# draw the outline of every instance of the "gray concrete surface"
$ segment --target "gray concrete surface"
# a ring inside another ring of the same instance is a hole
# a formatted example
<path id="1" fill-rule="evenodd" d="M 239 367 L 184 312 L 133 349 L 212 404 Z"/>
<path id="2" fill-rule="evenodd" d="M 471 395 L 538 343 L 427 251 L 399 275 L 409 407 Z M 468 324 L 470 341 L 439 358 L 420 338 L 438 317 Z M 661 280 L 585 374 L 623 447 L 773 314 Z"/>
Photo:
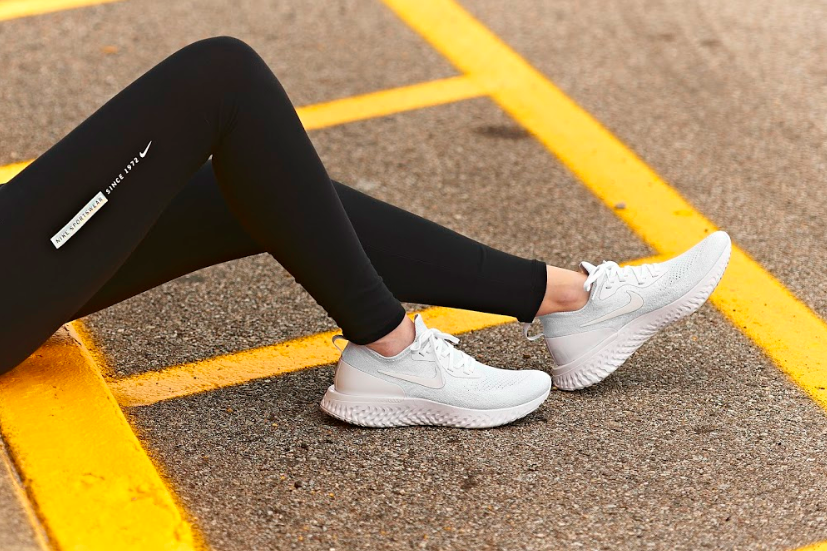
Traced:
<path id="1" fill-rule="evenodd" d="M 9 551 L 41 551 L 35 531 L 35 527 L 31 525 L 31 520 L 25 509 L 26 505 L 21 501 L 21 497 L 15 489 L 19 483 L 10 469 L 6 451 L 1 441 L 0 444 L 0 550 Z"/>
<path id="2" fill-rule="evenodd" d="M 322 368 L 128 411 L 152 456 L 161 464 L 211 546 L 218 549 L 787 549 L 827 538 L 827 421 L 823 412 L 708 305 L 688 321 L 657 336 L 603 386 L 575 394 L 555 392 L 541 409 L 517 425 L 490 431 L 423 429 L 368 431 L 345 426 L 320 414 L 317 404 L 332 372 Z M 465 6 L 607 126 L 823 317 L 827 314 L 825 255 L 825 104 L 827 36 L 818 30 L 824 8 L 819 2 L 646 2 L 466 0 Z M 298 105 L 456 74 L 454 69 L 378 2 L 181 2 L 129 1 L 0 24 L 0 103 L 13 107 L 0 110 L 0 165 L 37 155 L 142 71 L 182 44 L 212 34 L 234 34 L 253 44 L 273 67 Z M 630 259 L 652 253 L 542 148 L 486 98 L 317 131 L 312 136 L 332 176 L 509 252 L 571 267 L 581 260 Z M 119 376 L 333 328 L 333 323 L 272 259 L 261 255 L 187 276 L 87 319 Z M 516 325 L 476 332 L 463 339 L 464 348 L 490 363 L 519 368 L 548 368 L 545 351 L 521 339 Z"/>

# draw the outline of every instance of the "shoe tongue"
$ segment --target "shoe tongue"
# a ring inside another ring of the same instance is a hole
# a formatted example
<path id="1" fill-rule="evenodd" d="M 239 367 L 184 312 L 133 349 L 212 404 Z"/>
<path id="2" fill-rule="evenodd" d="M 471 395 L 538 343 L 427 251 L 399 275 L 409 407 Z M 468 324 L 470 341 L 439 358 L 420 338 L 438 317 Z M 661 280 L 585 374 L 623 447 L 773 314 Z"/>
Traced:
<path id="1" fill-rule="evenodd" d="M 418 337 L 429 328 L 425 324 L 423 319 L 421 315 L 417 314 L 414 319 L 414 323 L 417 338 Z"/>
<path id="2" fill-rule="evenodd" d="M 587 275 L 591 275 L 596 269 L 596 266 L 588 262 L 584 261 L 580 263 L 580 267 L 581 271 Z"/>

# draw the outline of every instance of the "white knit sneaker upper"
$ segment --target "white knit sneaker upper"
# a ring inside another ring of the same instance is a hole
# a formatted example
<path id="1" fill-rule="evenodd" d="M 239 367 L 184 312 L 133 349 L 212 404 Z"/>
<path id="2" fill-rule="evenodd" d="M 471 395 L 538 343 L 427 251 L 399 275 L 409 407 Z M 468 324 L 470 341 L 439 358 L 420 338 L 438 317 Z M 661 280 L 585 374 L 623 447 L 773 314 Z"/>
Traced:
<path id="1" fill-rule="evenodd" d="M 549 392 L 551 385 L 550 375 L 538 370 L 510 370 L 495 368 L 482 363 L 452 345 L 459 343 L 456 337 L 426 326 L 421 316 L 417 315 L 415 319 L 416 338 L 410 346 L 395 356 L 386 358 L 367 347 L 350 343 L 345 347 L 336 371 L 334 386 L 336 392 L 347 395 L 385 397 L 420 398 L 461 408 L 480 410 L 509 408 L 536 400 Z"/>
<path id="2" fill-rule="evenodd" d="M 581 263 L 581 269 L 588 275 L 584 288 L 589 294 L 589 301 L 578 311 L 548 314 L 539 318 L 543 327 L 543 333 L 530 339 L 544 337 L 557 366 L 573 366 L 562 370 L 552 369 L 556 386 L 563 388 L 561 384 L 578 388 L 592 384 L 612 371 L 658 329 L 696 310 L 714 289 L 723 273 L 731 250 L 731 242 L 727 234 L 719 231 L 712 234 L 684 253 L 663 263 L 621 267 L 614 262 L 606 261 L 596 266 L 586 262 Z M 565 379 L 557 377 L 567 370 L 580 373 Z M 529 324 L 525 324 L 524 331 L 527 337 Z"/>

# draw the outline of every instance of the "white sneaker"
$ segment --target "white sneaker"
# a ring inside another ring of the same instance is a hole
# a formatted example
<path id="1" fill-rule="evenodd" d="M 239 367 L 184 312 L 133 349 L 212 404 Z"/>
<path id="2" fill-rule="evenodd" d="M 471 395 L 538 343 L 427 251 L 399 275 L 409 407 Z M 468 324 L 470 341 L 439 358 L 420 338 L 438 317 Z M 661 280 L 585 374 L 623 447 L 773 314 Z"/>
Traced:
<path id="1" fill-rule="evenodd" d="M 717 231 L 686 252 L 666 262 L 621 268 L 614 262 L 605 261 L 597 267 L 585 261 L 580 267 L 588 276 L 584 288 L 590 295 L 587 303 L 581 310 L 551 314 L 539 317 L 543 327 L 543 334 L 528 337 L 529 324 L 524 324 L 524 334 L 532 341 L 543 336 L 556 365 L 552 370 L 554 386 L 564 390 L 582 389 L 600 382 L 613 372 L 657 331 L 697 310 L 715 289 L 727 266 L 731 252 L 731 240 L 725 232 Z"/>
<path id="2" fill-rule="evenodd" d="M 498 369 L 481 363 L 451 345 L 458 342 L 457 338 L 426 326 L 419 314 L 415 318 L 416 337 L 411 345 L 396 356 L 386 358 L 365 346 L 348 343 L 343 351 L 335 372 L 334 384 L 330 386 L 321 402 L 321 409 L 330 415 L 349 423 L 369 427 L 387 427 L 417 425 L 434 425 L 467 428 L 485 428 L 503 425 L 524 417 L 539 407 L 550 393 L 552 379 L 543 371 Z"/>

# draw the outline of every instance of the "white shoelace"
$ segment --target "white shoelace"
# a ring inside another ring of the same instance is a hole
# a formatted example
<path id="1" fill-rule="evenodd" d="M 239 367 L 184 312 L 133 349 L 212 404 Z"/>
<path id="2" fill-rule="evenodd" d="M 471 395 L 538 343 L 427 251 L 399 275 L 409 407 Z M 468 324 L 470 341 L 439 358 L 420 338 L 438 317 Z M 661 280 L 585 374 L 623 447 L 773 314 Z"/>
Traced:
<path id="1" fill-rule="evenodd" d="M 659 276 L 661 272 L 660 266 L 653 264 L 644 264 L 637 266 L 628 266 L 620 267 L 615 261 L 605 261 L 597 266 L 585 261 L 580 264 L 586 271 L 588 275 L 583 287 L 586 292 L 590 292 L 592 287 L 596 281 L 605 274 L 607 278 L 604 288 L 609 289 L 616 283 L 626 283 L 632 276 L 636 280 L 638 284 L 643 284 L 650 280 Z M 523 334 L 528 340 L 533 341 L 542 337 L 543 333 L 531 336 L 528 334 L 532 323 L 523 323 Z"/>
<path id="2" fill-rule="evenodd" d="M 411 347 L 411 351 L 417 351 L 423 348 L 426 344 L 430 344 L 434 351 L 438 365 L 450 373 L 457 373 L 458 368 L 465 375 L 473 375 L 475 360 L 467 354 L 453 347 L 454 344 L 458 344 L 459 339 L 449 334 L 440 331 L 434 328 L 429 328 L 418 335 Z"/>
<path id="3" fill-rule="evenodd" d="M 653 264 L 645 264 L 637 266 L 628 266 L 620 267 L 615 261 L 605 261 L 598 266 L 595 266 L 587 262 L 582 262 L 582 265 L 589 274 L 584 284 L 584 291 L 589 292 L 596 281 L 605 274 L 607 278 L 604 288 L 610 289 L 616 282 L 624 283 L 633 277 L 638 284 L 642 284 L 658 276 L 660 272 L 658 266 Z"/>

